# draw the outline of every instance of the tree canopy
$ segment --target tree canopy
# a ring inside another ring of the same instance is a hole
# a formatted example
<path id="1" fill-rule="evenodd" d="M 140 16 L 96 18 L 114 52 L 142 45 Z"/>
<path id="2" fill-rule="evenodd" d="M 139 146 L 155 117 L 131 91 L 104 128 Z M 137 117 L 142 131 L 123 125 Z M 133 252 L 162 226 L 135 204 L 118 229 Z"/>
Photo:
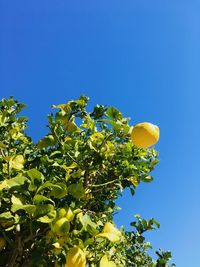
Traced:
<path id="1" fill-rule="evenodd" d="M 137 214 L 131 224 L 133 231 L 127 231 L 122 227 L 118 230 L 112 219 L 118 208 L 115 201 L 125 188 L 129 188 L 133 196 L 141 182 L 148 183 L 153 180 L 151 173 L 158 161 L 158 152 L 153 148 L 140 148 L 133 144 L 130 135 L 132 129 L 129 123 L 129 119 L 124 117 L 122 113 L 115 108 L 100 105 L 96 105 L 92 111 L 87 111 L 88 98 L 81 95 L 79 99 L 52 107 L 53 111 L 48 117 L 48 125 L 49 133 L 35 144 L 26 132 L 27 118 L 18 114 L 25 106 L 12 98 L 2 99 L 0 103 L 0 266 L 17 267 L 42 266 L 89 267 L 165 267 L 170 266 L 168 262 L 171 258 L 171 253 L 162 250 L 156 251 L 155 259 L 150 256 L 149 250 L 152 249 L 150 242 L 145 240 L 145 232 L 159 227 L 159 223 L 153 218 L 143 219 Z"/>

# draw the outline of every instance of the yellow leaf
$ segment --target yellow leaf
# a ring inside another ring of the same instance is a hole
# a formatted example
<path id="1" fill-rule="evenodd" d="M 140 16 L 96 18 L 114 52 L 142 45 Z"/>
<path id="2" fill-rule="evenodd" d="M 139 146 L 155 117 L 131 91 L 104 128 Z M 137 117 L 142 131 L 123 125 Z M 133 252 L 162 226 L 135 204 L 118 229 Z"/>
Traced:
<path id="1" fill-rule="evenodd" d="M 69 105 L 67 104 L 61 104 L 57 105 L 53 105 L 52 108 L 57 108 L 65 111 L 67 114 L 70 113 L 71 109 Z"/>
<path id="2" fill-rule="evenodd" d="M 98 234 L 97 237 L 103 237 L 107 238 L 112 242 L 118 242 L 120 240 L 121 234 L 121 233 L 112 223 L 108 222 L 104 225 L 104 227 L 102 233 Z"/>
<path id="3" fill-rule="evenodd" d="M 6 159 L 9 163 L 10 168 L 13 168 L 17 170 L 20 170 L 24 168 L 24 165 L 25 161 L 23 156 L 22 155 L 19 155 L 15 156 L 7 157 Z"/>
<path id="4" fill-rule="evenodd" d="M 68 137 L 64 137 L 66 138 L 64 139 L 66 143 L 68 143 L 72 142 L 72 138 L 67 136 Z"/>
<path id="5" fill-rule="evenodd" d="M 93 142 L 96 142 L 100 140 L 101 142 L 104 138 L 104 136 L 101 132 L 97 132 L 97 133 L 92 134 L 90 137 Z"/>
<path id="6" fill-rule="evenodd" d="M 101 233 L 96 236 L 98 237 L 104 237 L 108 239 L 112 242 L 117 242 L 121 239 L 120 238 L 118 235 L 111 233 Z"/>
<path id="7" fill-rule="evenodd" d="M 11 168 L 18 170 L 20 170 L 24 168 L 24 157 L 22 155 L 18 155 L 12 158 L 11 159 L 10 164 Z"/>
<path id="8" fill-rule="evenodd" d="M 135 188 L 137 187 L 139 183 L 138 182 L 137 178 L 133 177 L 129 177 L 131 178 L 126 179 L 131 182 Z"/>
<path id="9" fill-rule="evenodd" d="M 77 125 L 73 122 L 69 122 L 65 124 L 65 130 L 69 132 L 74 132 L 80 130 Z"/>
<path id="10" fill-rule="evenodd" d="M 80 222 L 83 217 L 83 214 L 84 213 L 80 212 L 76 215 L 76 218 L 80 220 Z"/>
<path id="11" fill-rule="evenodd" d="M 104 255 L 101 259 L 100 263 L 100 267 L 116 267 L 116 265 L 113 261 L 109 261 L 106 255 Z"/>
<path id="12" fill-rule="evenodd" d="M 62 247 L 59 242 L 56 242 L 52 244 L 55 248 L 60 249 L 62 249 Z"/>
<path id="13" fill-rule="evenodd" d="M 65 267 L 85 267 L 86 265 L 86 258 L 85 253 L 78 247 L 76 246 L 72 248 L 68 251 L 66 258 L 66 263 Z"/>
<path id="14" fill-rule="evenodd" d="M 0 191 L 4 189 L 9 187 L 5 179 L 4 181 L 0 183 Z"/>

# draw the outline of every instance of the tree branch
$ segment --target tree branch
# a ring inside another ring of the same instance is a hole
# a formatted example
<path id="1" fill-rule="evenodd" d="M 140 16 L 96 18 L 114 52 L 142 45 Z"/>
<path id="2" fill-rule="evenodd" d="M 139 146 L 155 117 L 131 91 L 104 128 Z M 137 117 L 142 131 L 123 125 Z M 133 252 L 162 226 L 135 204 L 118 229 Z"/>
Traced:
<path id="1" fill-rule="evenodd" d="M 20 234 L 20 227 L 19 223 L 16 227 L 16 232 L 15 243 L 14 248 L 11 254 L 11 256 L 6 267 L 14 267 L 18 256 L 21 255 L 22 255 L 23 249 L 23 247 Z"/>

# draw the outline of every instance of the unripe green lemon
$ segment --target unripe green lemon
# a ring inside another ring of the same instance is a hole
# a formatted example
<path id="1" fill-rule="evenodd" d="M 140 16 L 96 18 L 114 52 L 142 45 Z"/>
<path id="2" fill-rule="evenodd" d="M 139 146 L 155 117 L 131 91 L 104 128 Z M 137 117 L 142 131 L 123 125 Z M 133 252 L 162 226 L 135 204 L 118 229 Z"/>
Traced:
<path id="1" fill-rule="evenodd" d="M 58 235 L 62 235 L 60 236 L 64 235 L 68 234 L 68 233 L 70 229 L 70 224 L 68 220 L 66 220 L 68 219 L 64 217 L 62 218 L 61 218 L 52 223 L 51 227 L 53 232 L 54 232 Z"/>
<path id="2" fill-rule="evenodd" d="M 147 148 L 157 143 L 158 142 L 160 133 L 159 132 L 159 127 L 151 123 L 147 122 L 143 122 L 143 123 L 136 124 L 133 128 L 131 133 L 131 137 L 133 144 L 140 148 Z"/>

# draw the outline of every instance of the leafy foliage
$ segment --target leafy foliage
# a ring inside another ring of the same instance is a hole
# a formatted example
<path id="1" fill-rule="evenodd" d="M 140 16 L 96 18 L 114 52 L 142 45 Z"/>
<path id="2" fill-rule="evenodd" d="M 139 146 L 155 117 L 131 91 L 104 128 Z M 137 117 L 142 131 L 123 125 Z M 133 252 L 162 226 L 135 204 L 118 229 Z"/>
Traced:
<path id="1" fill-rule="evenodd" d="M 33 266 L 68 266 L 71 261 L 70 255 L 75 252 L 80 254 L 83 261 L 76 266 L 102 266 L 106 262 L 112 266 L 132 266 L 167 267 L 171 256 L 170 252 L 157 251 L 157 259 L 152 259 L 148 252 L 151 247 L 150 243 L 145 241 L 144 233 L 160 226 L 154 219 L 145 220 L 136 215 L 136 220 L 131 223 L 134 231 L 126 232 L 122 227 L 119 231 L 113 224 L 113 214 L 118 210 L 114 202 L 125 188 L 130 188 L 132 196 L 141 182 L 150 182 L 154 179 L 150 174 L 158 162 L 158 153 L 153 149 L 140 149 L 133 145 L 130 138 L 130 132 L 131 128 L 128 123 L 129 119 L 123 117 L 122 113 L 115 108 L 96 105 L 91 113 L 86 111 L 88 98 L 82 95 L 78 100 L 54 106 L 55 112 L 48 116 L 49 128 L 49 133 L 35 145 L 26 133 L 26 126 L 27 118 L 18 115 L 23 107 L 26 106 L 11 98 L 0 101 L 0 234 L 4 244 L 0 249 L 0 266 L 20 266 L 24 267 Z"/>

